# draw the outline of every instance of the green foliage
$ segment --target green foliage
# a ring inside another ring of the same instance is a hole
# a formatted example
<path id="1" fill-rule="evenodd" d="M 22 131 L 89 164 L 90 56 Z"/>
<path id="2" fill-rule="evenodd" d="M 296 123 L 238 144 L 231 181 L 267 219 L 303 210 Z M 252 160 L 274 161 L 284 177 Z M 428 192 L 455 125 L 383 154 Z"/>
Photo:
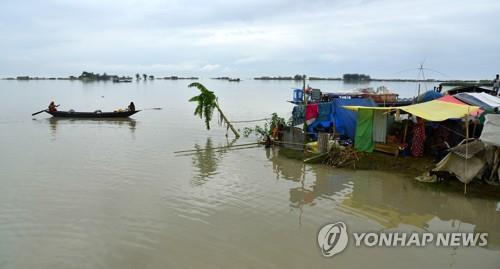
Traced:
<path id="1" fill-rule="evenodd" d="M 217 98 L 214 93 L 205 88 L 205 86 L 198 82 L 194 82 L 187 87 L 196 87 L 202 93 L 189 99 L 190 102 L 197 102 L 197 107 L 195 108 L 194 115 L 198 115 L 200 118 L 205 120 L 207 130 L 210 130 L 210 122 L 213 116 L 213 112 L 217 105 Z"/>
<path id="2" fill-rule="evenodd" d="M 343 76 L 343 80 L 346 81 L 355 81 L 353 82 L 362 81 L 369 81 L 371 79 L 369 75 L 361 74 L 344 74 Z"/>
<path id="3" fill-rule="evenodd" d="M 255 127 L 251 128 L 247 127 L 243 128 L 243 136 L 247 137 L 253 134 L 257 135 L 260 138 L 264 138 L 268 135 L 271 135 L 274 128 L 280 125 L 286 126 L 286 124 L 285 119 L 278 116 L 277 113 L 272 113 L 272 117 L 269 121 L 265 122 L 263 126 L 256 125 Z"/>
<path id="4" fill-rule="evenodd" d="M 83 71 L 81 75 L 78 78 L 82 80 L 88 81 L 101 80 L 109 80 L 116 76 L 111 76 L 104 73 L 101 75 L 98 73 L 94 74 L 93 72 L 89 72 Z"/>

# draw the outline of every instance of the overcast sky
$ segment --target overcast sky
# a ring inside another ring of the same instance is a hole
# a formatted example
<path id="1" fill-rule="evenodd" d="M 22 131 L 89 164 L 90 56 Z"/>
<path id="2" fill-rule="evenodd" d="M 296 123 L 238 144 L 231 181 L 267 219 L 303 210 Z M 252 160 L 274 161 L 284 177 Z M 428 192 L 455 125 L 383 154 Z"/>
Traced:
<path id="1" fill-rule="evenodd" d="M 158 1 L 50 0 L 44 1 L 2 0 L 0 4 L 0 77 L 19 75 L 65 76 L 79 74 L 82 70 L 112 74 L 148 73 L 159 76 L 176 75 L 192 75 L 204 77 L 223 75 L 234 76 L 287 75 L 302 73 L 312 76 L 338 76 L 350 72 L 368 73 L 373 77 L 417 77 L 416 68 L 425 61 L 424 66 L 442 72 L 447 76 L 428 71 L 425 76 L 444 79 L 459 78 L 468 79 L 491 78 L 500 71 L 500 0 L 445 0 L 423 0 L 413 1 L 391 0 L 305 1 L 283 0 L 219 1 L 188 0 Z"/>

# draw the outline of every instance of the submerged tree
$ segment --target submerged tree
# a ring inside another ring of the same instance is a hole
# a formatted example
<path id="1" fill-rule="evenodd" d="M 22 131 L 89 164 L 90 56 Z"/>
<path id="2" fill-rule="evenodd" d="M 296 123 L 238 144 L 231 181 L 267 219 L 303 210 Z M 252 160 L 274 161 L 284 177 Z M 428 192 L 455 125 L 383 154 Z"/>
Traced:
<path id="1" fill-rule="evenodd" d="M 220 117 L 220 122 L 226 125 L 227 129 L 231 129 L 237 139 L 240 135 L 231 124 L 221 110 L 218 104 L 217 98 L 213 92 L 209 90 L 203 85 L 197 82 L 193 82 L 187 87 L 195 87 L 199 89 L 201 93 L 200 94 L 189 99 L 190 102 L 197 102 L 198 104 L 195 109 L 194 114 L 205 120 L 207 130 L 211 129 L 210 128 L 210 122 L 212 119 L 214 109 L 218 110 Z"/>

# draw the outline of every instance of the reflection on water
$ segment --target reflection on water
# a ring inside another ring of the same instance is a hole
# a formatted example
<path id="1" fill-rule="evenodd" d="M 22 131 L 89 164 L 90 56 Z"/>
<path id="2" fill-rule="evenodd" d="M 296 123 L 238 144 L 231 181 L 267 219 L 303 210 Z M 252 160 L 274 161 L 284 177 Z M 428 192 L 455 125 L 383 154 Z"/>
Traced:
<path id="1" fill-rule="evenodd" d="M 57 132 L 58 127 L 67 125 L 70 126 L 72 125 L 77 126 L 87 125 L 94 126 L 104 126 L 123 127 L 127 127 L 133 135 L 136 130 L 137 120 L 130 118 L 121 118 L 117 119 L 111 118 L 107 119 L 77 118 L 65 118 L 51 117 L 47 119 L 53 137 L 55 137 Z"/>
<path id="2" fill-rule="evenodd" d="M 195 185 L 202 185 L 208 181 L 211 178 L 217 174 L 218 163 L 223 159 L 229 148 L 225 148 L 234 145 L 237 140 L 227 141 L 227 144 L 223 146 L 222 145 L 214 146 L 212 139 L 208 137 L 204 146 L 200 146 L 199 144 L 195 144 L 194 147 L 196 150 L 192 155 L 192 162 L 193 166 L 197 168 L 197 174 L 193 177 L 192 184 Z"/>
<path id="3" fill-rule="evenodd" d="M 296 183 L 296 186 L 289 189 L 289 195 L 290 207 L 299 210 L 299 224 L 305 205 L 314 206 L 318 203 L 328 204 L 340 211 L 364 219 L 368 219 L 376 222 L 385 229 L 394 229 L 404 225 L 408 225 L 417 229 L 432 231 L 467 231 L 471 229 L 476 232 L 489 232 L 489 248 L 500 249 L 500 215 L 496 209 L 498 201 L 464 197 L 461 193 L 455 193 L 431 188 L 410 178 L 395 174 L 375 171 L 360 171 L 342 170 L 331 168 L 321 165 L 305 165 L 298 161 L 294 161 L 280 156 L 279 150 L 271 149 L 268 153 L 268 158 L 272 163 L 274 173 L 280 178 Z"/>

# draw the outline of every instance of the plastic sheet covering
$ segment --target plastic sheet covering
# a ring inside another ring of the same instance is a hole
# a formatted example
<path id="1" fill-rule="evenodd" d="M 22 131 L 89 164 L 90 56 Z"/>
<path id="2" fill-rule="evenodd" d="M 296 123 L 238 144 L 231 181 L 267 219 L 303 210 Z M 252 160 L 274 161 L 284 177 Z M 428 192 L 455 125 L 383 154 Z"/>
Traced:
<path id="1" fill-rule="evenodd" d="M 459 93 L 453 96 L 455 97 L 461 101 L 470 105 L 477 106 L 482 108 L 485 110 L 489 111 L 493 111 L 493 110 L 495 106 L 490 105 L 488 102 L 485 102 L 470 93 Z"/>
<path id="2" fill-rule="evenodd" d="M 500 114 L 488 114 L 484 116 L 486 119 L 480 138 L 481 141 L 489 143 L 500 147 Z"/>
<path id="3" fill-rule="evenodd" d="M 484 165 L 485 167 L 486 162 L 479 157 L 475 156 L 467 160 L 458 155 L 451 152 L 443 158 L 436 166 L 436 168 L 432 171 L 445 171 L 455 175 L 460 181 L 466 184 L 468 183 L 482 172 Z"/>
<path id="4" fill-rule="evenodd" d="M 442 97 L 438 99 L 438 100 L 451 103 L 459 104 L 463 105 L 467 105 L 467 104 L 459 100 L 453 96 L 449 95 L 446 95 Z M 484 110 L 480 109 L 479 110 L 471 112 L 470 115 L 473 116 L 478 116 L 484 112 Z"/>
<path id="5" fill-rule="evenodd" d="M 440 93 L 433 90 L 429 90 L 429 91 L 423 93 L 417 97 L 417 103 L 427 102 L 433 100 L 437 99 L 443 96 L 444 95 Z"/>
<path id="6" fill-rule="evenodd" d="M 495 107 L 500 107 L 500 98 L 483 92 L 479 93 L 474 92 L 472 93 L 465 93 L 472 96 L 476 98 L 494 108 Z"/>
<path id="7" fill-rule="evenodd" d="M 371 99 L 357 98 L 348 99 L 336 98 L 333 102 L 332 111 L 335 121 L 335 126 L 336 130 L 339 134 L 346 135 L 353 140 L 355 137 L 357 118 L 357 112 L 349 110 L 344 107 L 350 105 L 368 107 L 376 107 L 376 103 Z"/>
<path id="8" fill-rule="evenodd" d="M 437 100 L 427 102 L 418 104 L 398 107 L 382 107 L 368 108 L 375 110 L 395 110 L 399 109 L 429 121 L 443 121 L 449 119 L 455 119 L 462 118 L 468 115 L 472 112 L 479 110 L 480 108 L 476 106 L 463 105 Z M 347 109 L 355 111 L 364 107 L 358 106 L 343 106 Z"/>
<path id="9" fill-rule="evenodd" d="M 387 114 L 382 111 L 374 111 L 373 118 L 373 141 L 375 142 L 386 143 L 387 129 Z"/>
<path id="10" fill-rule="evenodd" d="M 355 149 L 359 151 L 366 152 L 373 152 L 374 147 L 373 136 L 373 115 L 374 111 L 370 109 L 358 109 L 358 119 L 356 128 L 355 143 Z"/>
<path id="11" fill-rule="evenodd" d="M 432 171 L 445 171 L 454 175 L 463 183 L 467 184 L 475 178 L 481 176 L 487 163 L 485 156 L 485 148 L 483 143 L 479 141 L 475 141 L 467 144 L 461 144 L 451 149 L 449 154 L 444 157 L 436 166 Z"/>

